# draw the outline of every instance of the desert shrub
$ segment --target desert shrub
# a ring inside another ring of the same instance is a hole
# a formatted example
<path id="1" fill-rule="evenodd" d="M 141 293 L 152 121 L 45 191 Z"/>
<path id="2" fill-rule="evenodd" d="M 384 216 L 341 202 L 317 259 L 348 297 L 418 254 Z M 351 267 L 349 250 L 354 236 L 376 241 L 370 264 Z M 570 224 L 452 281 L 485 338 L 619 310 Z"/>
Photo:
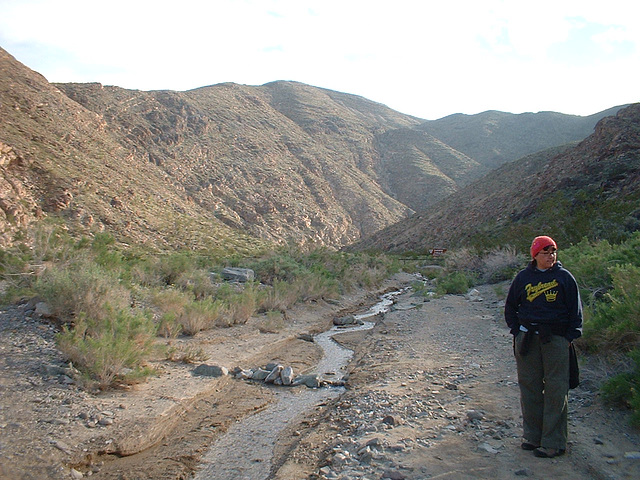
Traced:
<path id="1" fill-rule="evenodd" d="M 515 248 L 510 246 L 494 248 L 481 258 L 481 264 L 480 268 L 482 281 L 489 283 L 495 283 L 506 280 L 512 279 L 514 275 L 526 265 L 526 260 L 523 255 L 518 254 Z"/>
<path id="2" fill-rule="evenodd" d="M 107 308 L 108 312 L 103 319 L 96 319 L 83 314 L 77 317 L 74 328 L 65 326 L 61 333 L 57 335 L 57 343 L 59 348 L 73 364 L 91 380 L 97 382 L 101 388 L 109 387 L 117 380 L 121 379 L 131 372 L 125 370 L 141 371 L 144 359 L 151 351 L 155 329 L 150 314 L 141 312 L 132 312 L 128 310 L 115 310 Z"/>
<path id="3" fill-rule="evenodd" d="M 394 271 L 394 265 L 392 261 L 387 262 L 386 258 L 376 259 L 369 256 L 354 256 L 350 258 L 342 273 L 340 278 L 342 286 L 342 290 L 347 292 L 359 287 L 370 288 L 380 286 L 385 279 Z"/>
<path id="4" fill-rule="evenodd" d="M 622 243 L 615 245 L 607 241 L 591 242 L 583 240 L 578 244 L 561 252 L 561 258 L 565 266 L 571 270 L 580 285 L 582 296 L 585 303 L 583 336 L 581 342 L 587 351 L 604 355 L 626 354 L 631 358 L 633 366 L 613 377 L 604 384 L 603 393 L 610 402 L 631 408 L 633 422 L 640 426 L 640 251 L 640 233 L 636 232 Z"/>
<path id="5" fill-rule="evenodd" d="M 612 283 L 612 289 L 608 291 L 594 307 L 586 325 L 587 336 L 592 342 L 592 348 L 600 349 L 628 351 L 640 347 L 640 266 L 626 265 L 616 265 L 610 269 L 609 273 Z"/>
<path id="6" fill-rule="evenodd" d="M 267 311 L 263 317 L 260 320 L 258 324 L 258 330 L 262 333 L 278 333 L 284 328 L 285 324 L 285 316 L 282 312 L 278 311 Z"/>
<path id="7" fill-rule="evenodd" d="M 614 405 L 632 410 L 631 423 L 637 427 L 640 427 L 640 348 L 636 348 L 629 353 L 629 355 L 634 363 L 634 370 L 620 373 L 610 379 L 603 385 L 602 390 L 605 401 Z"/>
<path id="8" fill-rule="evenodd" d="M 259 310 L 264 311 L 285 311 L 297 302 L 298 298 L 298 291 L 289 282 L 275 279 L 273 285 L 262 291 L 259 298 Z"/>
<path id="9" fill-rule="evenodd" d="M 52 268 L 58 263 L 66 262 L 77 254 L 77 244 L 67 233 L 64 229 L 52 224 L 40 224 L 37 228 L 31 229 L 22 243 L 17 244 L 9 249 L 0 249 L 0 278 L 4 281 L 3 296 L 3 302 L 10 303 L 22 297 L 35 295 L 35 285 L 42 273 Z"/>
<path id="10" fill-rule="evenodd" d="M 559 259 L 574 275 L 580 286 L 583 300 L 590 305 L 594 304 L 614 285 L 611 275 L 612 267 L 626 264 L 640 266 L 640 232 L 635 232 L 630 238 L 617 245 L 612 244 L 605 240 L 594 242 L 583 239 L 577 244 L 559 252 Z"/>
<path id="11" fill-rule="evenodd" d="M 430 286 L 428 282 L 420 281 L 421 280 L 416 280 L 411 282 L 411 287 L 415 294 L 415 295 L 423 297 L 428 298 L 432 297 L 434 293 Z"/>
<path id="12" fill-rule="evenodd" d="M 210 272 L 204 269 L 197 269 L 184 272 L 178 276 L 175 282 L 175 286 L 183 290 L 191 292 L 196 299 L 199 300 L 215 295 L 217 290 L 216 286 L 212 283 Z"/>
<path id="13" fill-rule="evenodd" d="M 189 292 L 185 292 L 174 288 L 168 288 L 164 289 L 157 289 L 153 291 L 149 295 L 148 301 L 154 310 L 158 311 L 160 315 L 167 314 L 172 315 L 176 318 L 183 312 L 188 304 L 193 301 L 193 296 Z"/>
<path id="14" fill-rule="evenodd" d="M 159 316 L 157 323 L 158 324 L 157 331 L 158 335 L 167 338 L 175 338 L 181 334 L 182 330 L 182 326 L 178 320 L 177 315 L 172 312 L 165 312 Z"/>
<path id="15" fill-rule="evenodd" d="M 465 294 L 473 284 L 469 277 L 463 272 L 456 271 L 444 275 L 438 278 L 436 284 L 436 292 L 439 294 Z"/>
<path id="16" fill-rule="evenodd" d="M 179 348 L 171 346 L 173 347 L 168 348 L 166 354 L 166 359 L 173 362 L 178 362 L 190 364 L 198 362 L 203 362 L 209 359 L 209 355 L 200 347 L 192 346 L 188 346 Z"/>
<path id="17" fill-rule="evenodd" d="M 468 248 L 460 248 L 460 249 L 449 251 L 446 254 L 444 262 L 445 269 L 449 272 L 464 272 L 476 274 L 482 271 L 483 262 L 481 257 L 475 250 Z"/>
<path id="18" fill-rule="evenodd" d="M 188 252 L 179 252 L 166 255 L 155 255 L 149 256 L 144 259 L 131 268 L 131 273 L 133 280 L 145 286 L 155 287 L 160 286 L 174 286 L 182 276 L 191 271 L 197 270 L 197 258 Z"/>
<path id="19" fill-rule="evenodd" d="M 231 323 L 231 325 L 244 324 L 257 312 L 259 303 L 259 295 L 257 289 L 249 285 L 244 288 L 244 290 L 231 296 L 228 300 L 227 308 L 228 312 L 227 321 Z"/>
<path id="20" fill-rule="evenodd" d="M 304 271 L 304 266 L 293 256 L 291 252 L 274 252 L 265 258 L 256 261 L 250 265 L 256 275 L 257 280 L 268 285 L 272 285 L 277 280 L 292 282 Z"/>
<path id="21" fill-rule="evenodd" d="M 296 280 L 295 285 L 298 299 L 304 302 L 326 298 L 337 298 L 339 293 L 339 288 L 337 282 L 331 278 L 315 273 L 310 272 L 301 276 Z"/>
<path id="22" fill-rule="evenodd" d="M 117 276 L 96 264 L 91 258 L 85 255 L 80 255 L 65 263 L 51 265 L 38 278 L 35 285 L 35 292 L 46 300 L 50 307 L 53 315 L 64 321 L 68 321 L 78 314 L 83 313 L 90 317 L 98 320 L 103 319 L 108 312 L 107 305 L 116 310 L 122 310 L 128 308 L 131 303 L 130 290 L 121 284 Z"/>
<path id="23" fill-rule="evenodd" d="M 222 301 L 209 298 L 188 303 L 183 312 L 178 318 L 178 322 L 182 328 L 182 333 L 189 335 L 194 335 L 201 331 L 210 329 L 216 326 L 220 320 L 227 312 Z"/>

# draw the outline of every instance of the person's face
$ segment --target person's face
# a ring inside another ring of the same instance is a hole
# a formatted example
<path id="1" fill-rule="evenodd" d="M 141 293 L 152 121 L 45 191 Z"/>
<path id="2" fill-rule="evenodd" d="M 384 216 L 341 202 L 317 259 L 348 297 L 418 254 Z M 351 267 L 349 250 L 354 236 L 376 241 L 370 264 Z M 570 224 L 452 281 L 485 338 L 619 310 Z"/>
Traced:
<path id="1" fill-rule="evenodd" d="M 557 250 L 552 246 L 547 246 L 538 253 L 535 258 L 538 269 L 546 269 L 550 268 L 555 264 L 557 256 Z"/>

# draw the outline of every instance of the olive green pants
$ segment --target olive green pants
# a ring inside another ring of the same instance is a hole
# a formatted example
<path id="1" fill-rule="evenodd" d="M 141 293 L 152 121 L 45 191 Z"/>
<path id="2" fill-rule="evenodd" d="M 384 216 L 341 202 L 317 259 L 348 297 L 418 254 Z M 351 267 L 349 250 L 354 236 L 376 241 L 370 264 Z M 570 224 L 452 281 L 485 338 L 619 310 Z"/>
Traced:
<path id="1" fill-rule="evenodd" d="M 525 355 L 520 355 L 520 350 L 525 334 L 521 332 L 514 338 L 514 347 L 521 398 L 521 406 L 523 418 L 523 437 L 527 442 L 547 448 L 560 449 L 566 449 L 568 430 L 569 351 L 569 342 L 562 336 L 552 335 L 550 342 L 542 344 L 538 335 L 533 333 L 529 350 Z"/>

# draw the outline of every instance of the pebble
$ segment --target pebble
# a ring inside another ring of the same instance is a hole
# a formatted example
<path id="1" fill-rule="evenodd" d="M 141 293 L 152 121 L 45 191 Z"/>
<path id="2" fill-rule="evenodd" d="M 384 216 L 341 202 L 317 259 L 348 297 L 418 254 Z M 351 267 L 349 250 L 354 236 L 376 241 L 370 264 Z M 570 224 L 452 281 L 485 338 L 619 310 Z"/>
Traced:
<path id="1" fill-rule="evenodd" d="M 74 479 L 80 479 L 84 478 L 84 475 L 80 472 L 77 470 L 72 468 L 70 472 L 71 477 Z"/>

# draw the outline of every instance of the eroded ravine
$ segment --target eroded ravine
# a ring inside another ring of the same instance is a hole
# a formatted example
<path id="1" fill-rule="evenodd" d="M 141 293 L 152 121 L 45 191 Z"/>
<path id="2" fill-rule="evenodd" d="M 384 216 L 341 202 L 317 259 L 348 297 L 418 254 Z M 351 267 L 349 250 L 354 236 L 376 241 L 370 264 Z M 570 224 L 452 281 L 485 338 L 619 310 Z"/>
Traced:
<path id="1" fill-rule="evenodd" d="M 302 387 L 296 388 L 277 388 L 277 401 L 265 410 L 246 418 L 230 427 L 226 434 L 217 440 L 203 457 L 200 467 L 195 476 L 195 480 L 265 480 L 270 472 L 274 446 L 280 433 L 291 423 L 295 421 L 315 406 L 342 394 L 345 388 L 332 386 L 314 389 Z M 323 357 L 316 367 L 316 373 L 321 380 L 330 377 L 333 384 L 338 383 L 343 378 L 345 369 L 353 355 L 353 351 L 342 346 L 332 338 L 339 333 L 370 329 L 375 324 L 365 320 L 387 311 L 394 302 L 394 298 L 402 292 L 393 292 L 384 295 L 379 302 L 364 313 L 354 316 L 364 324 L 350 327 L 335 327 L 314 337 L 314 341 L 323 349 Z"/>

